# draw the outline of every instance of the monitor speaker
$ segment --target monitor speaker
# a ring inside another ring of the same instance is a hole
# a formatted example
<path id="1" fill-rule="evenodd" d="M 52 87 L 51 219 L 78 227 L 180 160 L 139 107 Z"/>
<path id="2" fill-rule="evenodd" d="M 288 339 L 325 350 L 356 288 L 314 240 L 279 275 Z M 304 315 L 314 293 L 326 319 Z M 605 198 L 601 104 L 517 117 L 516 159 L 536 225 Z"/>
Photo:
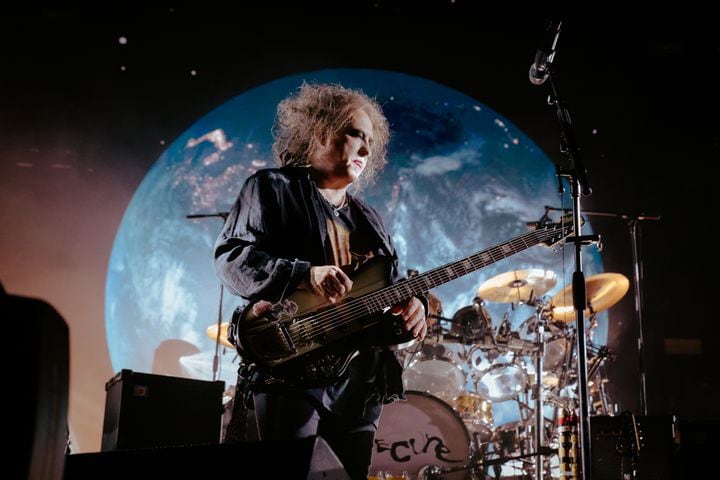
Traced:
<path id="1" fill-rule="evenodd" d="M 106 383 L 106 399 L 101 450 L 106 451 L 152 447 L 209 444 L 219 443 L 223 408 L 224 381 L 208 381 L 136 372 L 125 368 Z"/>
<path id="2" fill-rule="evenodd" d="M 106 452 L 75 454 L 69 455 L 66 462 L 65 480 L 77 480 L 91 478 L 101 478 L 105 480 L 129 480 L 135 478 L 170 478 L 174 480 L 210 478 L 281 478 L 285 480 L 351 480 L 331 448 L 321 437 L 308 437 L 303 439 L 283 441 L 256 441 L 227 444 L 151 448 Z"/>

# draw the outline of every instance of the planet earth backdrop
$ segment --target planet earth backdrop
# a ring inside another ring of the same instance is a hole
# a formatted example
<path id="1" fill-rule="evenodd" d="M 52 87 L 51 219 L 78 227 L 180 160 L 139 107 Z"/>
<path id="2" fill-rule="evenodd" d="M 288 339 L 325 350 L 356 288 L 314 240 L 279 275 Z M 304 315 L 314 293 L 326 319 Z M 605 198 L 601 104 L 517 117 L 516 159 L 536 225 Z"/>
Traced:
<path id="1" fill-rule="evenodd" d="M 377 99 L 388 117 L 393 134 L 389 149 L 389 163 L 376 183 L 359 194 L 380 212 L 393 235 L 403 270 L 426 271 L 527 233 L 527 223 L 539 220 L 545 212 L 544 206 L 572 207 L 567 187 L 561 196 L 553 162 L 533 141 L 501 115 L 479 101 L 440 84 L 406 74 L 366 69 L 331 69 L 290 76 L 264 84 L 228 100 L 193 124 L 165 150 L 142 181 L 125 213 L 114 242 L 107 275 L 105 308 L 107 337 L 113 370 L 127 369 L 207 380 L 220 379 L 233 386 L 238 360 L 235 351 L 219 347 L 206 332 L 209 326 L 228 321 L 240 299 L 221 291 L 212 263 L 212 247 L 222 226 L 222 214 L 229 210 L 244 180 L 259 169 L 275 166 L 271 153 L 271 128 L 277 103 L 306 81 L 339 83 L 347 87 L 358 88 Z M 449 317 L 471 303 L 482 283 L 500 274 L 523 269 L 544 269 L 557 274 L 557 284 L 544 295 L 551 297 L 570 283 L 574 267 L 573 247 L 568 245 L 558 251 L 537 246 L 434 289 L 432 293 L 441 301 L 443 315 Z M 495 329 L 506 315 L 514 330 L 535 314 L 534 308 L 526 305 L 487 302 L 486 306 Z M 601 256 L 594 246 L 583 249 L 583 268 L 586 278 L 603 271 Z M 507 401 L 493 404 L 495 426 L 518 419 L 517 405 Z M 607 339 L 607 313 L 599 313 L 592 340 L 601 346 Z M 593 232 L 587 222 L 582 233 Z M 206 217 L 186 218 L 200 213 Z"/>

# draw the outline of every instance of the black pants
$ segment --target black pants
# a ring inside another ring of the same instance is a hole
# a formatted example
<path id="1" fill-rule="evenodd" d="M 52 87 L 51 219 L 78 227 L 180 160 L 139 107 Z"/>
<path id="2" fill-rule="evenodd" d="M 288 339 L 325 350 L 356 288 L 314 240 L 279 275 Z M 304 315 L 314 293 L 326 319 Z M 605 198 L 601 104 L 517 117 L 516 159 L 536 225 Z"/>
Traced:
<path id="1" fill-rule="evenodd" d="M 371 460 L 376 427 L 373 423 L 348 421 L 348 419 L 336 416 L 323 407 L 321 403 L 307 395 L 297 394 L 262 393 L 254 395 L 255 412 L 260 440 L 283 440 L 318 435 L 325 439 L 343 465 L 347 472 L 353 480 L 366 480 Z"/>

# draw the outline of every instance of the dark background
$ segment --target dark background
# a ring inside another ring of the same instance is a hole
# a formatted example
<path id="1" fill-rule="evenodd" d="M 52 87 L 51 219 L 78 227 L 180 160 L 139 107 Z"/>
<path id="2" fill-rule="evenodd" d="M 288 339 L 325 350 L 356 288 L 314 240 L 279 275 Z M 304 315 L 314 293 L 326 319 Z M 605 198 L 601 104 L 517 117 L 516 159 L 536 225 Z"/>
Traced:
<path id="1" fill-rule="evenodd" d="M 251 88 L 283 76 L 327 68 L 372 68 L 400 72 L 433 80 L 479 100 L 514 123 L 562 167 L 569 164 L 559 149 L 559 127 L 546 100 L 550 85 L 532 86 L 527 73 L 550 17 L 557 16 L 565 21 L 555 61 L 557 87 L 569 110 L 594 194 L 582 199 L 583 210 L 661 217 L 660 221 L 639 222 L 642 271 L 644 354 L 647 388 L 647 414 L 675 414 L 688 419 L 717 419 L 718 384 L 716 368 L 718 279 L 715 242 L 710 230 L 717 213 L 715 163 L 720 157 L 719 94 L 720 43 L 714 16 L 685 2 L 672 8 L 559 10 L 521 7 L 493 8 L 468 1 L 378 2 L 317 2 L 231 6 L 202 2 L 185 2 L 156 8 L 129 3 L 100 7 L 29 7 L 4 13 L 0 30 L 0 226 L 0 279 L 8 292 L 43 298 L 56 306 L 71 327 L 71 434 L 79 451 L 95 451 L 99 445 L 105 383 L 112 375 L 104 336 L 103 289 L 112 242 L 126 205 L 148 169 L 167 146 L 194 121 L 227 100 Z M 609 345 L 616 355 L 609 377 L 620 409 L 642 414 L 638 341 L 639 324 L 632 288 L 610 311 Z M 605 269 L 634 279 L 632 245 L 627 218 L 588 217 L 603 240 Z"/>

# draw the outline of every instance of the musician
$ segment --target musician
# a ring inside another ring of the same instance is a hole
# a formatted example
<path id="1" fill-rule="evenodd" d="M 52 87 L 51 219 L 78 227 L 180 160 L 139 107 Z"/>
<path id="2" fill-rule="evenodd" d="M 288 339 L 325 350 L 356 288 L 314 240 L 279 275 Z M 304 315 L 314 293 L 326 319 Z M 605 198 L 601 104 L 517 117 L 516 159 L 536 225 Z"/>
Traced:
<path id="1" fill-rule="evenodd" d="M 386 148 L 389 138 L 389 126 L 379 104 L 360 91 L 333 84 L 305 84 L 278 104 L 273 131 L 273 154 L 280 167 L 258 171 L 246 180 L 217 240 L 214 253 L 217 274 L 228 290 L 246 300 L 255 317 L 268 313 L 294 292 L 305 290 L 317 295 L 324 303 L 339 305 L 353 286 L 353 272 L 374 257 L 383 256 L 389 262 L 389 283 L 400 281 L 396 251 L 379 214 L 354 194 L 373 181 L 386 162 Z M 363 346 L 342 373 L 317 385 L 306 385 L 291 378 L 276 378 L 271 371 L 246 364 L 240 366 L 238 390 L 251 391 L 260 440 L 284 440 L 319 435 L 327 441 L 353 479 L 366 479 L 370 463 L 374 438 L 383 404 L 404 398 L 400 365 L 391 349 Z M 387 316 L 394 315 L 405 330 L 421 341 L 426 335 L 426 298 L 412 297 L 390 309 Z M 230 325 L 230 342 L 242 344 L 242 326 Z M 235 322 L 242 322 L 244 313 L 233 317 Z"/>

